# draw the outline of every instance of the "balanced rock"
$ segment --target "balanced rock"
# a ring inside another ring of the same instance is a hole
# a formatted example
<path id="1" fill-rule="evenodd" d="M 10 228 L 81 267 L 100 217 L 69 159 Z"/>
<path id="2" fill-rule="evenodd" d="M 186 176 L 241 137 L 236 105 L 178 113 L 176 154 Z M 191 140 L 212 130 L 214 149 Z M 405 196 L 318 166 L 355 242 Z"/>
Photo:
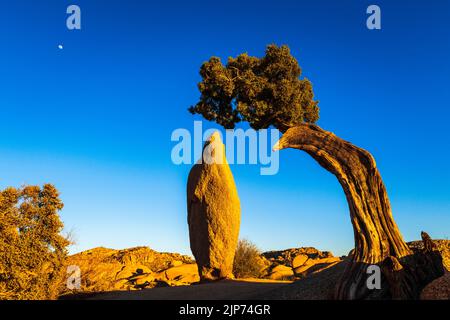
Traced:
<path id="1" fill-rule="evenodd" d="M 221 141 L 219 133 L 215 131 L 204 145 L 202 159 L 190 171 L 187 187 L 187 203 L 190 244 L 192 252 L 198 265 L 199 276 L 203 280 L 214 280 L 233 277 L 232 272 L 234 256 L 238 240 L 240 224 L 240 203 L 234 179 L 225 156 L 225 147 Z"/>

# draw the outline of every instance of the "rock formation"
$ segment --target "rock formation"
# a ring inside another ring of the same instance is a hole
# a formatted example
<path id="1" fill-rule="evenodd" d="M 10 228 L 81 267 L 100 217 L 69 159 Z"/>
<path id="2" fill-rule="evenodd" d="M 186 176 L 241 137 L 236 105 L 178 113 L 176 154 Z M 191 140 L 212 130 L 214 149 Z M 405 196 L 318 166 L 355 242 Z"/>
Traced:
<path id="1" fill-rule="evenodd" d="M 262 274 L 262 277 L 274 280 L 296 280 L 301 279 L 312 274 L 317 273 L 329 268 L 342 261 L 339 257 L 334 257 L 332 253 L 327 251 L 323 252 L 312 247 L 302 247 L 300 248 L 294 248 L 281 251 L 272 251 L 263 253 L 262 257 L 268 261 L 270 265 L 266 268 L 266 272 Z"/>
<path id="2" fill-rule="evenodd" d="M 232 277 L 233 261 L 238 240 L 240 224 L 240 204 L 234 180 L 225 156 L 225 148 L 217 131 L 209 139 L 205 144 L 201 161 L 192 168 L 189 175 L 187 187 L 187 203 L 190 245 L 198 266 L 201 280 L 214 280 L 223 278 Z"/>
<path id="3" fill-rule="evenodd" d="M 332 133 L 324 130 L 316 125 L 306 123 L 297 127 L 289 128 L 273 149 L 296 148 L 306 152 L 311 156 L 324 168 L 336 176 L 344 191 L 348 202 L 355 240 L 355 249 L 352 258 L 341 280 L 336 287 L 336 299 L 356 299 L 369 298 L 374 292 L 368 289 L 366 283 L 368 266 L 376 264 L 381 267 L 383 276 L 382 283 L 382 292 L 377 292 L 377 298 L 410 299 L 416 299 L 425 285 L 443 274 L 442 260 L 438 251 L 413 253 L 404 241 L 393 218 L 387 193 L 374 159 L 370 153 L 343 140 Z"/>
<path id="4" fill-rule="evenodd" d="M 126 290 L 134 290 L 148 288 L 152 288 L 158 286 L 176 286 L 189 284 L 199 281 L 196 263 L 190 257 L 174 253 L 161 253 L 146 247 L 137 247 L 123 250 L 118 250 L 103 248 L 96 248 L 79 253 L 68 257 L 67 261 L 67 265 L 77 265 L 81 270 L 81 287 L 79 291 L 69 291 L 64 287 L 62 291 L 63 294 L 100 292 L 101 291 Z"/>

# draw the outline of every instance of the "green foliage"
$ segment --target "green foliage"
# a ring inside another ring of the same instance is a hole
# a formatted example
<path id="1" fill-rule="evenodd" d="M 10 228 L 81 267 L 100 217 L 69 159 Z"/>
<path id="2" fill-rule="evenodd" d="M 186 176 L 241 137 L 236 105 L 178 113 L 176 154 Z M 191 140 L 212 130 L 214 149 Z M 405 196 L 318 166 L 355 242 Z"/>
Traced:
<path id="1" fill-rule="evenodd" d="M 67 254 L 66 248 L 69 244 L 68 240 L 60 234 L 63 227 L 57 212 L 63 208 L 63 204 L 59 198 L 59 193 L 54 186 L 47 184 L 42 189 L 37 186 L 27 186 L 20 189 L 8 188 L 0 192 L 0 299 L 53 299 L 57 297 L 59 286 L 64 275 L 62 268 Z"/>
<path id="2" fill-rule="evenodd" d="M 252 277 L 257 278 L 261 276 L 262 270 L 265 266 L 261 257 L 261 253 L 257 247 L 251 242 L 245 239 L 239 240 L 235 255 L 233 267 L 233 273 L 236 278 L 247 278 Z"/>
<path id="3" fill-rule="evenodd" d="M 229 58 L 227 64 L 223 65 L 219 57 L 213 57 L 201 66 L 200 73 L 202 80 L 198 85 L 201 94 L 200 101 L 188 110 L 193 114 L 200 114 L 207 120 L 214 121 L 228 129 L 232 129 L 239 121 L 247 121 L 253 129 L 269 128 L 270 124 L 283 131 L 293 126 L 306 122 L 314 123 L 319 119 L 319 111 L 318 102 L 314 100 L 314 96 L 311 82 L 306 78 L 300 79 L 301 69 L 296 59 L 292 56 L 288 47 L 284 46 L 269 45 L 266 50 L 265 57 L 259 58 L 250 56 L 245 53 L 240 55 L 236 58 Z"/>

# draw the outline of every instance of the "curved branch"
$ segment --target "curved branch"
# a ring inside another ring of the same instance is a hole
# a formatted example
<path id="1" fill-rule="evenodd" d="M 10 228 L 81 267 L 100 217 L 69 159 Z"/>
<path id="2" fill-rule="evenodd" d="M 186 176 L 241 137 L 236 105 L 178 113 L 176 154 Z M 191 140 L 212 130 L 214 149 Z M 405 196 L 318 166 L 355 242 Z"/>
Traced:
<path id="1" fill-rule="evenodd" d="M 345 193 L 347 200 L 354 232 L 355 246 L 353 257 L 336 289 L 336 297 L 340 299 L 351 299 L 366 298 L 370 293 L 366 285 L 368 265 L 376 264 L 382 267 L 384 278 L 388 288 L 381 294 L 400 297 L 415 297 L 423 282 L 439 273 L 430 271 L 427 279 L 423 278 L 419 279 L 414 275 L 414 259 L 409 257 L 415 255 L 404 241 L 393 218 L 387 193 L 374 159 L 370 153 L 358 147 L 315 125 L 306 123 L 297 127 L 291 128 L 286 132 L 275 146 L 273 150 L 280 150 L 286 148 L 294 148 L 305 151 L 310 155 L 324 168 L 336 176 Z M 437 260 L 430 261 L 431 267 Z M 400 279 L 395 284 L 393 279 Z M 421 283 L 416 285 L 414 281 Z"/>

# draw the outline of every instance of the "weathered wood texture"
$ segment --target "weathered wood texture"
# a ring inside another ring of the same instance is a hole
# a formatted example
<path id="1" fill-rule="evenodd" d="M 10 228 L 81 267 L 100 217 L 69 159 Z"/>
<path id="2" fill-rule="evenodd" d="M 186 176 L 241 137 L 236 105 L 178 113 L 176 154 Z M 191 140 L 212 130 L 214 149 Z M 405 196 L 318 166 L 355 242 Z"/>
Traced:
<path id="1" fill-rule="evenodd" d="M 288 129 L 273 149 L 294 148 L 305 151 L 310 155 L 324 168 L 336 176 L 344 191 L 349 207 L 351 220 L 354 232 L 355 246 L 352 261 L 348 266 L 341 281 L 336 288 L 336 298 L 341 299 L 386 298 L 416 298 L 427 279 L 435 277 L 440 273 L 438 258 L 428 257 L 436 253 L 413 253 L 404 241 L 393 218 L 387 193 L 374 159 L 370 153 L 358 147 L 315 125 L 309 123 Z M 367 266 L 378 264 L 383 272 L 383 289 L 377 292 L 370 291 L 366 286 L 367 275 Z M 418 271 L 417 264 L 419 259 L 422 263 L 424 270 Z M 416 272 L 421 272 L 427 275 L 417 278 Z M 437 269 L 432 268 L 436 265 Z"/>

